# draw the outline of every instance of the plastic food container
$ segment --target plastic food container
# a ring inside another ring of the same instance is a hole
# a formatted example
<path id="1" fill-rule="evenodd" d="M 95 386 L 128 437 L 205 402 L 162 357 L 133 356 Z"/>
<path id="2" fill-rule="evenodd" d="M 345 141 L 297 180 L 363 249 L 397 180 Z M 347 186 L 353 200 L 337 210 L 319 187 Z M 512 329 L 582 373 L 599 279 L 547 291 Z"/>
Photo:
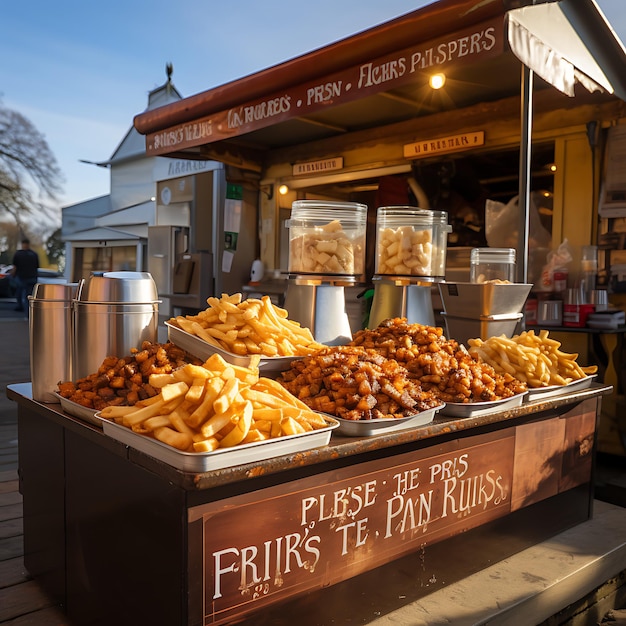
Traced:
<path id="1" fill-rule="evenodd" d="M 402 277 L 429 277 L 443 279 L 445 275 L 447 244 L 447 235 L 453 230 L 447 222 L 447 213 L 442 211 L 434 211 L 405 206 L 379 207 L 377 214 L 376 257 L 375 274 Z"/>
<path id="2" fill-rule="evenodd" d="M 471 250 L 470 263 L 470 282 L 475 283 L 484 283 L 488 281 L 502 281 L 515 282 L 515 249 L 509 248 L 475 248 Z"/>
<path id="3" fill-rule="evenodd" d="M 293 201 L 291 216 L 287 223 L 289 230 L 289 273 L 315 275 L 342 275 L 351 276 L 363 274 L 365 267 L 364 261 L 365 257 L 367 216 L 367 206 L 359 203 L 339 202 L 312 200 Z"/>
<path id="4" fill-rule="evenodd" d="M 563 302 L 560 300 L 543 300 L 538 302 L 538 310 L 537 323 L 541 326 L 561 326 L 563 322 Z"/>

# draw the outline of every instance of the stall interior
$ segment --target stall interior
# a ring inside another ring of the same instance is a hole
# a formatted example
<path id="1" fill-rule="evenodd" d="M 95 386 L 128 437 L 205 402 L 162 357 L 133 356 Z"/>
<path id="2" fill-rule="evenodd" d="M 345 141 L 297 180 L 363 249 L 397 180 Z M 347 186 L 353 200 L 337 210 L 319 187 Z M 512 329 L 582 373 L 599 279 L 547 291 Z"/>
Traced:
<path id="1" fill-rule="evenodd" d="M 519 147 L 509 149 L 456 154 L 443 159 L 427 159 L 415 162 L 403 173 L 380 177 L 355 177 L 347 181 L 323 183 L 297 189 L 297 199 L 340 200 L 365 204 L 369 207 L 368 217 L 366 267 L 359 292 L 370 283 L 375 270 L 375 229 L 377 209 L 382 206 L 411 206 L 446 212 L 452 229 L 447 241 L 446 281 L 469 281 L 470 250 L 475 247 L 516 247 L 518 221 L 515 203 L 519 186 Z M 531 186 L 533 210 L 530 236 L 535 245 L 531 248 L 529 263 L 529 283 L 538 277 L 551 241 L 555 166 L 554 142 L 546 142 L 533 145 Z M 288 247 L 288 231 L 284 226 L 290 215 L 290 202 L 280 201 L 280 241 L 277 263 L 282 273 L 287 271 Z M 497 228 L 493 227 L 495 214 L 499 217 Z"/>

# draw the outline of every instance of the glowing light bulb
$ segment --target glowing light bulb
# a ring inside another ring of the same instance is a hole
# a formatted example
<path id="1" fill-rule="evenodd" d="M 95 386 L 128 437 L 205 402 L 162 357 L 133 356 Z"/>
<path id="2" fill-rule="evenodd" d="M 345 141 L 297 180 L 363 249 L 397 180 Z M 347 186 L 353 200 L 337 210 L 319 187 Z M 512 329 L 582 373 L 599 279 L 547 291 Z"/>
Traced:
<path id="1" fill-rule="evenodd" d="M 283 185 L 280 185 L 278 190 L 280 195 L 286 195 L 289 191 L 289 187 L 285 184 L 281 184 Z"/>
<path id="2" fill-rule="evenodd" d="M 431 88 L 437 90 L 443 87 L 446 81 L 445 74 L 441 73 L 437 73 L 430 76 L 429 80 L 429 84 Z"/>

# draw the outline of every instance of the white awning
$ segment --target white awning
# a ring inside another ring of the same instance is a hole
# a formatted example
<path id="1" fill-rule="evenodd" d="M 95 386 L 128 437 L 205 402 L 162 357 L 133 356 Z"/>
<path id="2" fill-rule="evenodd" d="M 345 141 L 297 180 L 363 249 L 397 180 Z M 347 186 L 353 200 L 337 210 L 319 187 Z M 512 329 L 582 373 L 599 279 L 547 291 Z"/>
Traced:
<path id="1" fill-rule="evenodd" d="M 626 50 L 594 0 L 561 0 L 522 7 L 507 12 L 508 40 L 514 54 L 528 67 L 547 82 L 565 94 L 573 97 L 576 83 L 580 83 L 589 91 L 605 91 L 626 100 Z"/>
<path id="2" fill-rule="evenodd" d="M 148 233 L 148 228 L 147 224 L 133 226 L 123 226 L 124 230 L 106 227 L 97 227 L 73 233 L 63 238 L 65 241 L 69 241 L 75 244 L 83 244 L 91 242 L 94 245 L 99 245 L 105 242 L 109 245 L 133 245 L 137 242 L 143 240 L 147 241 Z"/>

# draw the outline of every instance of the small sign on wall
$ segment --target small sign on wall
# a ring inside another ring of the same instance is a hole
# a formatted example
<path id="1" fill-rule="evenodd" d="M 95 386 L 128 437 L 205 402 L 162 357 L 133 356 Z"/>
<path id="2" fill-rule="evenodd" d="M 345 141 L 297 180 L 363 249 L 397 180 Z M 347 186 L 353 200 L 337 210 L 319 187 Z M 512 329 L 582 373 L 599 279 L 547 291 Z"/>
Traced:
<path id="1" fill-rule="evenodd" d="M 484 145 L 485 141 L 485 135 L 484 131 L 476 131 L 452 136 L 432 139 L 427 139 L 414 143 L 404 145 L 404 154 L 405 158 L 414 159 L 445 153 L 456 152 L 475 148 Z"/>
<path id="2" fill-rule="evenodd" d="M 330 171 L 335 171 L 343 168 L 343 157 L 334 157 L 326 159 L 299 163 L 293 164 L 292 171 L 294 176 L 303 175 L 321 174 Z"/>

